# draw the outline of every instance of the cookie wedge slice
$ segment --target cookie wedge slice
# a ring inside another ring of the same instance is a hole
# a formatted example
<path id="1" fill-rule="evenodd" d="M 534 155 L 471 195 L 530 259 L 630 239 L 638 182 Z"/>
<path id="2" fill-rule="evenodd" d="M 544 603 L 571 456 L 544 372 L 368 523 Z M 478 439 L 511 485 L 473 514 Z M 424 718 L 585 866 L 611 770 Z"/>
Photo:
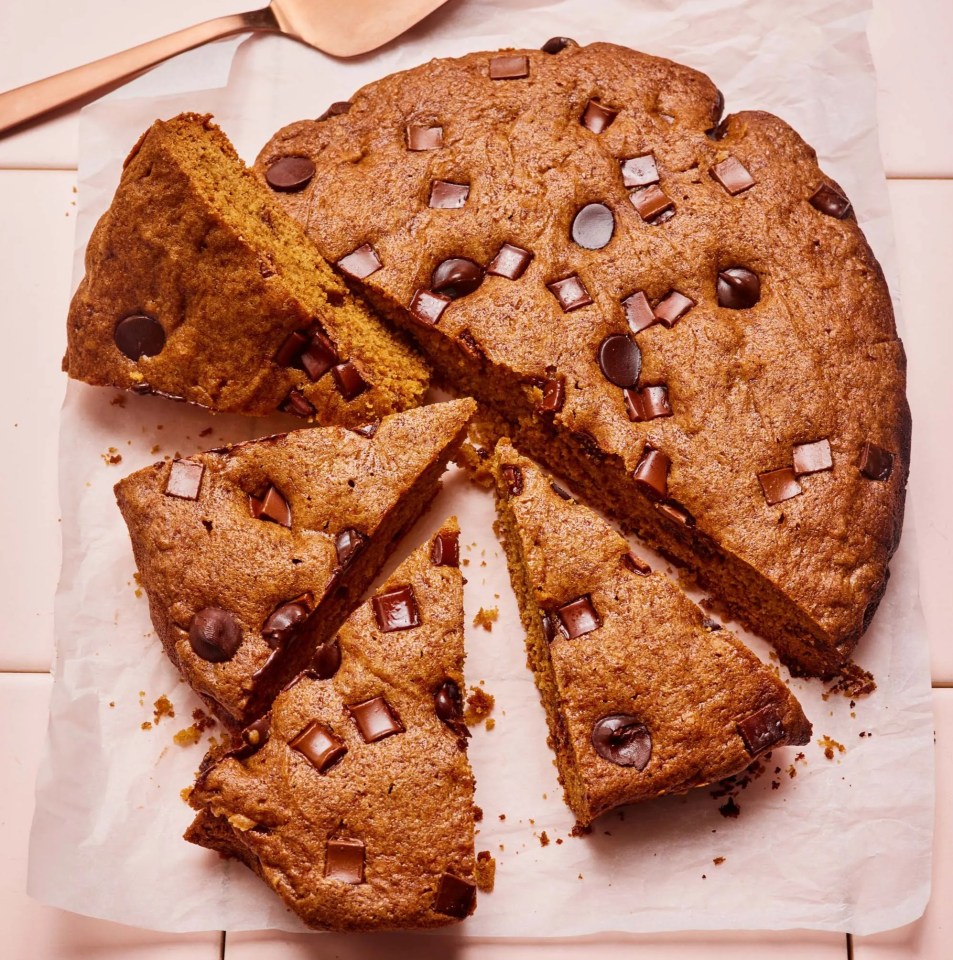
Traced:
<path id="1" fill-rule="evenodd" d="M 237 730 L 265 711 L 277 691 L 305 666 L 317 646 L 332 636 L 376 575 L 398 539 L 420 515 L 437 492 L 439 478 L 461 442 L 475 405 L 471 399 L 431 405 L 384 418 L 377 428 L 360 432 L 334 427 L 296 431 L 156 465 L 134 473 L 116 485 L 116 498 L 128 527 L 141 580 L 149 600 L 153 625 L 168 655 L 190 685 L 228 725 Z"/>
<path id="2" fill-rule="evenodd" d="M 452 518 L 404 562 L 374 596 L 348 619 L 336 637 L 318 649 L 311 667 L 279 694 L 267 716 L 243 732 L 241 745 L 222 758 L 208 758 L 188 801 L 198 813 L 185 839 L 246 862 L 309 925 L 318 929 L 357 930 L 433 927 L 464 919 L 475 908 L 473 778 L 466 754 L 468 732 L 462 721 L 463 662 L 463 582 L 458 565 L 458 525 Z"/>
<path id="3" fill-rule="evenodd" d="M 497 445 L 493 462 L 501 535 L 527 638 L 528 657 L 547 715 L 551 744 L 569 807 L 583 827 L 614 806 L 677 793 L 738 773 L 766 750 L 810 741 L 811 727 L 797 701 L 774 672 L 727 632 L 714 626 L 677 586 L 632 553 L 627 542 L 590 509 L 572 500 L 542 470 L 503 440 Z"/>

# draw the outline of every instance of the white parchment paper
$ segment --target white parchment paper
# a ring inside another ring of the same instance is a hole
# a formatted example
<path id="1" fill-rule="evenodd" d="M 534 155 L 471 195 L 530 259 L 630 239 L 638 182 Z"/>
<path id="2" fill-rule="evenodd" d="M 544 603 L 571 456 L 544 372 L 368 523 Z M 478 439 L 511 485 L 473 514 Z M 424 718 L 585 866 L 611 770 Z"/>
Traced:
<path id="1" fill-rule="evenodd" d="M 545 734 L 544 716 L 524 660 L 523 637 L 501 552 L 492 533 L 492 498 L 452 472 L 433 510 L 408 537 L 391 568 L 452 511 L 461 519 L 466 567 L 468 678 L 496 696 L 495 730 L 476 729 L 470 750 L 484 812 L 477 845 L 498 858 L 497 885 L 459 932 L 464 936 L 556 937 L 612 931 L 815 928 L 865 934 L 907 923 L 920 915 L 928 897 L 933 813 L 932 726 L 926 641 L 918 600 L 916 548 L 909 520 L 884 601 L 859 651 L 859 662 L 877 677 L 877 693 L 853 705 L 815 681 L 791 682 L 815 726 L 815 741 L 801 751 L 777 750 L 764 775 L 738 794 L 739 817 L 725 819 L 709 789 L 632 808 L 603 818 L 589 838 L 570 838 L 571 816 L 563 804 Z M 156 460 L 287 427 L 291 424 L 212 416 L 183 405 L 70 383 L 62 416 L 60 472 L 64 557 L 56 608 L 57 653 L 47 753 L 38 780 L 28 888 L 37 899 L 80 913 L 167 931 L 301 926 L 247 869 L 179 840 L 191 817 L 178 792 L 190 783 L 204 749 L 172 742 L 199 703 L 169 665 L 151 629 L 146 600 L 137 594 L 132 553 L 110 488 L 122 475 Z M 112 197 L 125 153 L 152 120 L 185 110 L 212 111 L 248 162 L 281 124 L 317 114 L 367 81 L 436 56 L 504 46 L 537 46 L 553 35 L 612 40 L 707 71 L 727 96 L 727 112 L 758 107 L 783 116 L 817 148 L 824 168 L 846 188 L 896 296 L 897 286 L 888 204 L 875 127 L 875 80 L 866 45 L 864 0 L 687 0 L 472 0 L 450 3 L 402 39 L 379 52 L 344 64 L 276 37 L 209 46 L 165 66 L 84 112 L 81 137 L 80 200 L 75 281 L 82 275 L 82 253 L 91 228 Z M 144 731 L 154 700 L 166 693 L 177 714 Z M 492 633 L 469 624 L 479 607 L 500 608 Z M 844 747 L 828 759 L 818 741 L 826 735 Z M 746 638 L 767 659 L 765 643 Z"/>

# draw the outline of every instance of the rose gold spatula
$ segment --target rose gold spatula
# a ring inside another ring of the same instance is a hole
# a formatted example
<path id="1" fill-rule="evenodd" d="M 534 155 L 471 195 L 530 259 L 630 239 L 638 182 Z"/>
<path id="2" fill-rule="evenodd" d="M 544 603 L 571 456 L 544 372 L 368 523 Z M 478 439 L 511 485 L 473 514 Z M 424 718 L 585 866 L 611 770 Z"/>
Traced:
<path id="1" fill-rule="evenodd" d="M 244 32 L 281 33 L 334 56 L 351 57 L 374 50 L 400 35 L 446 1 L 442 0 L 272 0 L 266 9 L 213 19 L 93 62 L 20 87 L 0 95 L 0 136 L 77 101 L 92 99 L 154 65 L 180 53 L 217 39 Z"/>

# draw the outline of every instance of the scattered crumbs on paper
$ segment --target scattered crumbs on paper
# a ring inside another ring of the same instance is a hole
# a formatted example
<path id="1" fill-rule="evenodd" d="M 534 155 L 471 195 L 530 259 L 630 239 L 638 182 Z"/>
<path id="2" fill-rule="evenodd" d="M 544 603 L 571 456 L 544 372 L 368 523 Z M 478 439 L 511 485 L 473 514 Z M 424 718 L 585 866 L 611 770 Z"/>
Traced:
<path id="1" fill-rule="evenodd" d="M 189 803 L 190 797 L 193 789 L 190 785 L 180 790 L 180 796 L 183 802 L 187 804 Z"/>
<path id="2" fill-rule="evenodd" d="M 119 465 L 122 461 L 122 455 L 118 453 L 117 448 L 113 447 L 109 447 L 106 453 L 101 454 L 101 458 L 106 465 Z"/>
<path id="3" fill-rule="evenodd" d="M 727 802 L 718 808 L 722 816 L 726 818 L 736 819 L 740 814 L 741 807 L 735 802 L 734 796 L 728 798 Z"/>
<path id="4" fill-rule="evenodd" d="M 555 842 L 557 845 L 561 845 L 563 843 L 563 839 L 561 838 L 557 838 L 556 837 Z"/>
<path id="5" fill-rule="evenodd" d="M 141 690 L 139 692 L 139 705 L 144 706 L 145 691 Z"/>
<path id="6" fill-rule="evenodd" d="M 724 863 L 727 859 L 723 856 L 718 856 L 712 860 L 714 865 L 718 866 Z"/>
<path id="7" fill-rule="evenodd" d="M 868 731 L 860 731 L 859 736 L 861 738 L 867 738 L 872 737 L 872 732 Z"/>
<path id="8" fill-rule="evenodd" d="M 206 437 L 211 435 L 214 429 L 210 426 L 205 428 L 199 432 L 199 437 Z"/>
<path id="9" fill-rule="evenodd" d="M 846 752 L 846 748 L 840 743 L 825 734 L 817 742 L 824 750 L 825 757 L 829 760 L 833 760 L 835 755 L 835 750 L 842 754 Z"/>
<path id="10" fill-rule="evenodd" d="M 481 607 L 473 620 L 473 626 L 477 627 L 481 627 L 488 632 L 492 631 L 492 625 L 499 619 L 499 611 L 497 607 L 493 607 L 488 609 Z"/>
<path id="11" fill-rule="evenodd" d="M 489 850 L 484 850 L 477 853 L 477 859 L 475 871 L 475 878 L 478 889 L 482 892 L 489 893 L 493 891 L 495 883 L 496 861 Z"/>
<path id="12" fill-rule="evenodd" d="M 538 835 L 539 845 L 544 848 L 550 844 L 550 838 L 545 830 Z"/>
<path id="13" fill-rule="evenodd" d="M 478 725 L 489 717 L 495 704 L 495 698 L 478 687 L 472 687 L 471 692 L 467 699 L 464 721 L 468 726 Z"/>
<path id="14" fill-rule="evenodd" d="M 482 808 L 477 805 L 473 805 L 473 812 L 474 822 L 482 822 L 484 815 Z"/>
<path id="15" fill-rule="evenodd" d="M 592 833 L 592 825 L 583 826 L 577 823 L 576 823 L 571 830 L 570 835 L 576 838 L 588 835 Z"/>
<path id="16" fill-rule="evenodd" d="M 160 444 L 154 444 L 150 450 L 150 455 L 154 455 L 158 454 L 161 450 Z"/>
<path id="17" fill-rule="evenodd" d="M 110 701 L 108 705 L 111 708 L 115 708 L 115 701 Z"/>
<path id="18" fill-rule="evenodd" d="M 495 729 L 496 724 L 496 720 L 491 717 L 486 719 L 485 724 L 485 728 L 487 731 L 491 731 Z"/>
<path id="19" fill-rule="evenodd" d="M 498 818 L 501 822 L 506 820 L 506 816 L 505 813 L 499 813 Z"/>
<path id="20" fill-rule="evenodd" d="M 173 737 L 174 742 L 179 746 L 183 747 L 197 744 L 201 738 L 201 734 L 198 728 L 195 724 L 191 725 L 176 732 Z"/>
<path id="21" fill-rule="evenodd" d="M 110 404 L 122 408 L 126 407 L 126 403 L 127 397 L 123 394 L 117 394 L 110 399 Z"/>
<path id="22" fill-rule="evenodd" d="M 150 730 L 153 726 L 150 721 L 143 721 L 140 726 L 140 729 L 144 730 Z"/>
<path id="23" fill-rule="evenodd" d="M 157 725 L 163 717 L 169 717 L 170 719 L 175 717 L 175 713 L 173 705 L 166 695 L 163 695 L 154 701 L 154 723 Z"/>
<path id="24" fill-rule="evenodd" d="M 465 567 L 470 565 L 470 561 L 469 558 L 465 557 L 461 559 L 461 565 Z"/>

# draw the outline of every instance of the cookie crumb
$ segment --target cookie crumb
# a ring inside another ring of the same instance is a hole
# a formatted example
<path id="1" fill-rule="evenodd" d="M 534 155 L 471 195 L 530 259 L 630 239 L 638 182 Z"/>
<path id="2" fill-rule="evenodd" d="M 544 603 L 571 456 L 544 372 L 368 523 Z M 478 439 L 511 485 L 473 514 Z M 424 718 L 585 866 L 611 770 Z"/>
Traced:
<path id="1" fill-rule="evenodd" d="M 101 454 L 101 458 L 106 465 L 119 465 L 122 461 L 122 455 L 118 453 L 117 448 L 113 447 L 109 447 L 106 453 Z"/>
<path id="2" fill-rule="evenodd" d="M 724 856 L 720 856 L 713 859 L 713 865 L 720 865 L 724 863 L 726 859 Z"/>
<path id="3" fill-rule="evenodd" d="M 176 744 L 183 747 L 193 745 L 199 742 L 201 735 L 197 725 L 193 724 L 173 734 L 173 739 Z"/>
<path id="4" fill-rule="evenodd" d="M 148 730 L 152 729 L 153 724 L 149 721 L 143 721 L 140 726 L 140 729 L 144 730 Z"/>
<path id="5" fill-rule="evenodd" d="M 122 408 L 126 407 L 126 396 L 122 394 L 117 394 L 110 400 L 110 404 Z"/>
<path id="6" fill-rule="evenodd" d="M 474 873 L 477 886 L 480 891 L 486 893 L 492 893 L 495 883 L 496 860 L 491 854 L 489 850 L 478 851 L 476 865 Z"/>
<path id="7" fill-rule="evenodd" d="M 203 438 L 211 435 L 213 431 L 213 427 L 209 426 L 200 431 L 198 435 Z"/>
<path id="8" fill-rule="evenodd" d="M 180 790 L 180 796 L 183 801 L 188 804 L 194 787 L 188 786 Z"/>
<path id="9" fill-rule="evenodd" d="M 496 721 L 491 717 L 486 719 L 485 724 L 485 728 L 487 731 L 491 731 L 495 729 Z"/>
<path id="10" fill-rule="evenodd" d="M 740 814 L 740 808 L 736 803 L 733 797 L 729 797 L 726 803 L 718 808 L 722 816 L 727 818 L 736 819 Z"/>
<path id="11" fill-rule="evenodd" d="M 467 699 L 467 704 L 464 716 L 465 723 L 469 726 L 478 725 L 491 715 L 495 702 L 495 698 L 478 687 L 471 687 L 471 692 Z"/>
<path id="12" fill-rule="evenodd" d="M 825 734 L 817 742 L 824 750 L 825 757 L 829 760 L 834 760 L 835 750 L 842 754 L 846 751 L 846 747 Z"/>
<path id="13" fill-rule="evenodd" d="M 161 695 L 154 703 L 154 723 L 157 725 L 163 717 L 169 717 L 170 719 L 175 717 L 175 713 L 173 705 L 166 695 Z"/>
<path id="14" fill-rule="evenodd" d="M 546 831 L 544 830 L 539 834 L 538 839 L 541 847 L 545 847 L 549 845 L 550 839 Z"/>

